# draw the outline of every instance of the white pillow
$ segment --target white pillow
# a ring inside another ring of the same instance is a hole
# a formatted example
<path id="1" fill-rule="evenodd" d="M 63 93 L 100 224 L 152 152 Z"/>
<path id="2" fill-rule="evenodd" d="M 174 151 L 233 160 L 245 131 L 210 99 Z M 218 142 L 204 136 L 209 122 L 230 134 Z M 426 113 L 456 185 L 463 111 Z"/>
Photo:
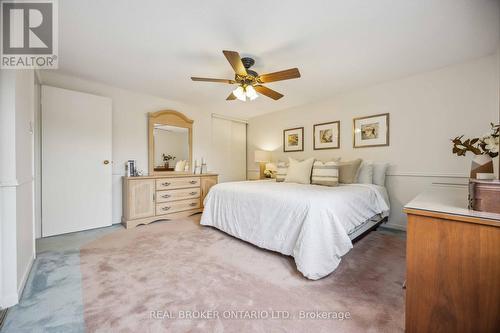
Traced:
<path id="1" fill-rule="evenodd" d="M 277 165 L 276 180 L 278 182 L 283 182 L 285 179 L 287 174 L 288 166 L 286 162 L 279 161 Z"/>
<path id="2" fill-rule="evenodd" d="M 373 162 L 371 161 L 364 161 L 361 166 L 358 172 L 357 183 L 366 184 L 373 184 L 373 177 L 374 171 Z"/>
<path id="3" fill-rule="evenodd" d="M 373 184 L 379 185 L 381 186 L 385 186 L 385 179 L 387 170 L 390 164 L 386 163 L 373 163 Z"/>
<path id="4" fill-rule="evenodd" d="M 289 157 L 289 164 L 287 174 L 284 182 L 291 182 L 305 184 L 311 184 L 311 176 L 312 168 L 315 158 L 310 158 L 303 161 L 299 161 Z"/>
<path id="5" fill-rule="evenodd" d="M 175 166 L 174 171 L 185 171 L 186 162 L 188 161 L 185 160 L 181 160 L 177 162 Z"/>
<path id="6" fill-rule="evenodd" d="M 317 185 L 330 186 L 337 186 L 339 179 L 339 161 L 334 161 L 326 162 L 324 163 L 320 161 L 315 161 L 313 164 L 311 182 L 311 184 Z"/>

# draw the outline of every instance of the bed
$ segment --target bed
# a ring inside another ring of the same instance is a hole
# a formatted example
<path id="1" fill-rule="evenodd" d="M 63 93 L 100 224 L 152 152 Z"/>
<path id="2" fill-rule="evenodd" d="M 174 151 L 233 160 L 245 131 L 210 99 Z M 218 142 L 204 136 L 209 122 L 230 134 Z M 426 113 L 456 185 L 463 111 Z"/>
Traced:
<path id="1" fill-rule="evenodd" d="M 307 278 L 317 280 L 333 272 L 339 264 L 342 257 L 353 247 L 352 240 L 357 238 L 371 228 L 378 225 L 389 213 L 389 203 L 386 188 L 371 184 L 357 184 L 341 185 L 334 187 L 270 181 L 265 180 L 222 183 L 213 186 L 204 201 L 205 208 L 201 220 L 202 225 L 214 227 L 224 232 L 262 248 L 293 256 L 298 270 Z"/>

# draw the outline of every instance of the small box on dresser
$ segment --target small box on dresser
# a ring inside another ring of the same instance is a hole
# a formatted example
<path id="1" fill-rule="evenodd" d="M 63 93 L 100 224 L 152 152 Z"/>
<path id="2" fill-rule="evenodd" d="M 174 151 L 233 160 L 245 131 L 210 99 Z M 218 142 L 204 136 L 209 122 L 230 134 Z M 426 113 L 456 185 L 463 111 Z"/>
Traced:
<path id="1" fill-rule="evenodd" d="M 500 214 L 500 180 L 483 180 L 471 179 L 469 183 L 470 208 L 477 211 L 488 212 Z"/>
<path id="2" fill-rule="evenodd" d="M 172 173 L 155 176 L 123 177 L 123 206 L 122 223 L 127 228 L 131 228 L 141 224 L 146 224 L 160 220 L 166 220 L 190 216 L 203 211 L 203 202 L 211 187 L 218 182 L 218 174 L 204 174 L 196 175 L 188 173 Z"/>

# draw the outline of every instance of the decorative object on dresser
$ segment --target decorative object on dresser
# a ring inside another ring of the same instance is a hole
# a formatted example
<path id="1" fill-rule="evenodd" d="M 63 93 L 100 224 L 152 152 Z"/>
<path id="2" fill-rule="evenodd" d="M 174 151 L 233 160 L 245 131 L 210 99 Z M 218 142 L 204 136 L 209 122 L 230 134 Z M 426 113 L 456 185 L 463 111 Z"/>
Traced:
<path id="1" fill-rule="evenodd" d="M 478 211 L 495 213 L 500 214 L 500 180 L 479 180 L 471 179 L 469 185 L 469 207 L 474 210 Z"/>
<path id="2" fill-rule="evenodd" d="M 255 150 L 254 155 L 254 161 L 259 164 L 260 173 L 259 175 L 259 179 L 263 179 L 265 178 L 265 174 L 264 174 L 266 167 L 266 163 L 270 162 L 271 158 L 271 155 L 269 151 L 257 150 Z"/>
<path id="3" fill-rule="evenodd" d="M 355 118 L 353 120 L 353 148 L 374 147 L 385 146 L 389 146 L 389 112 L 384 114 L 380 114 Z"/>
<path id="4" fill-rule="evenodd" d="M 404 210 L 408 215 L 407 235 L 406 312 L 406 332 L 500 332 L 500 326 L 500 214 L 471 211 L 467 207 L 467 187 L 433 187 L 421 194 L 405 206 Z"/>
<path id="5" fill-rule="evenodd" d="M 133 177 L 123 177 L 123 211 L 122 222 L 127 229 L 142 224 L 147 224 L 155 221 L 172 219 L 189 216 L 203 211 L 203 201 L 211 187 L 219 182 L 217 174 L 210 174 L 196 175 L 187 173 L 179 174 L 173 172 L 169 174 L 151 176 Z"/>
<path id="6" fill-rule="evenodd" d="M 201 165 L 200 174 L 204 174 L 208 172 L 208 168 L 205 160 L 204 159 L 203 157 L 201 160 Z"/>
<path id="7" fill-rule="evenodd" d="M 332 149 L 336 149 L 340 148 L 340 121 L 333 121 L 335 122 L 330 122 L 318 124 L 313 125 L 313 150 Z"/>
<path id="8" fill-rule="evenodd" d="M 472 152 L 475 156 L 472 162 L 470 176 L 470 178 L 477 178 L 477 173 L 486 174 L 490 174 L 490 176 L 485 175 L 481 178 L 491 178 L 491 174 L 493 174 L 493 163 L 492 158 L 498 157 L 499 151 L 500 124 L 495 125 L 491 122 L 491 132 L 482 137 L 478 137 L 470 139 L 462 140 L 463 135 L 457 137 L 451 140 L 453 144 L 452 153 L 458 156 L 466 156 L 466 152 Z"/>
<path id="9" fill-rule="evenodd" d="M 170 160 L 171 161 L 174 161 L 176 157 L 169 154 L 168 155 L 164 154 L 162 154 L 162 158 L 165 163 L 164 168 L 165 166 L 166 171 L 174 171 L 174 169 L 171 169 L 169 165 Z"/>
<path id="10" fill-rule="evenodd" d="M 304 151 L 304 127 L 298 127 L 300 128 L 285 129 L 283 132 L 283 151 L 286 152 Z"/>
<path id="11" fill-rule="evenodd" d="M 134 160 L 128 160 L 125 166 L 126 176 L 128 177 L 137 176 L 136 165 L 136 161 Z"/>

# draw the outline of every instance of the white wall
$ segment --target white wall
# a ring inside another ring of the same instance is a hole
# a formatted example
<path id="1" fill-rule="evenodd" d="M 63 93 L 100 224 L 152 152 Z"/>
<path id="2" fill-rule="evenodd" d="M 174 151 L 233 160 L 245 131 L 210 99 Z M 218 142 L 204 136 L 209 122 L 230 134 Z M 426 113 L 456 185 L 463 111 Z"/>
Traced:
<path id="1" fill-rule="evenodd" d="M 211 151 L 211 129 L 210 125 L 211 115 L 202 110 L 195 109 L 182 103 L 166 99 L 133 92 L 95 82 L 85 80 L 70 76 L 58 74 L 53 71 L 43 71 L 41 75 L 43 84 L 78 91 L 109 97 L 113 100 L 113 107 L 112 145 L 113 153 L 113 223 L 121 223 L 122 207 L 121 178 L 125 173 L 125 162 L 130 159 L 137 160 L 138 169 L 148 170 L 147 113 L 167 109 L 171 109 L 181 112 L 194 121 L 193 128 L 193 159 L 200 160 L 202 156 L 207 160 L 208 168 L 212 170 L 211 161 L 218 159 L 217 152 Z"/>
<path id="2" fill-rule="evenodd" d="M 497 55 L 487 57 L 433 71 L 340 94 L 324 101 L 300 107 L 285 110 L 250 119 L 248 130 L 248 162 L 249 174 L 254 176 L 258 173 L 257 166 L 253 161 L 253 153 L 255 149 L 272 150 L 274 160 L 285 159 L 289 156 L 299 158 L 313 156 L 321 160 L 340 155 L 344 161 L 360 157 L 367 160 L 386 161 L 391 164 L 387 185 L 391 198 L 392 212 L 389 223 L 395 228 L 405 228 L 405 217 L 401 210 L 402 206 L 420 192 L 434 182 L 465 182 L 470 168 L 471 156 L 461 158 L 451 154 L 450 139 L 458 135 L 475 136 L 481 135 L 489 131 L 489 122 L 498 122 L 499 118 L 498 96 L 499 92 L 498 66 Z M 390 112 L 390 147 L 352 149 L 352 118 Z M 312 132 L 313 124 L 341 120 L 341 149 L 313 151 L 312 146 Z M 304 126 L 305 148 L 304 152 L 282 153 L 282 129 Z"/>
<path id="3" fill-rule="evenodd" d="M 1 251 L 0 260 L 0 307 L 7 307 L 17 303 L 29 273 L 35 255 L 34 234 L 34 217 L 33 204 L 34 193 L 33 170 L 34 163 L 33 146 L 33 133 L 32 126 L 34 121 L 35 83 L 33 70 L 2 70 L 0 84 L 0 121 L 0 229 L 0 247 Z"/>

